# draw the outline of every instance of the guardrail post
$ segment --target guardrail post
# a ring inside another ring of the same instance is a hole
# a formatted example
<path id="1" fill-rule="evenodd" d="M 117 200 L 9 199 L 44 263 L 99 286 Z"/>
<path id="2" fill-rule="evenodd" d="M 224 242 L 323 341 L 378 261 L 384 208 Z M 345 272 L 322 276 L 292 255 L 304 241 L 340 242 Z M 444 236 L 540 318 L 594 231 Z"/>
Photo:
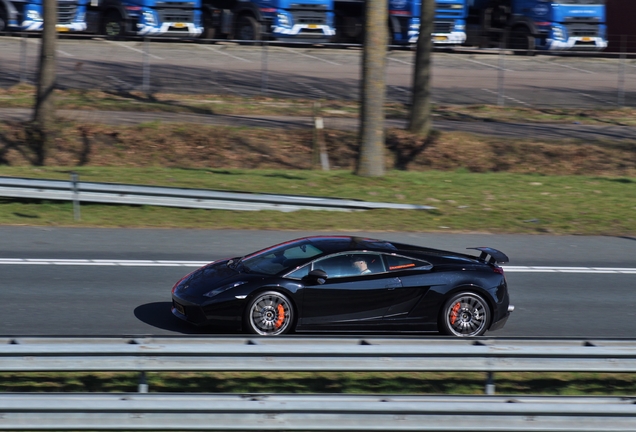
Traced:
<path id="1" fill-rule="evenodd" d="M 79 177 L 76 172 L 72 172 L 71 177 L 73 196 L 73 200 L 74 220 L 79 221 L 81 216 L 80 214 L 79 189 Z"/>
<path id="2" fill-rule="evenodd" d="M 148 385 L 147 383 L 145 371 L 141 371 L 143 372 L 140 372 L 138 388 L 138 392 L 141 393 L 148 393 Z"/>
<path id="3" fill-rule="evenodd" d="M 494 395 L 495 393 L 494 373 L 492 372 L 487 372 L 487 376 L 485 390 L 485 394 L 488 395 Z"/>

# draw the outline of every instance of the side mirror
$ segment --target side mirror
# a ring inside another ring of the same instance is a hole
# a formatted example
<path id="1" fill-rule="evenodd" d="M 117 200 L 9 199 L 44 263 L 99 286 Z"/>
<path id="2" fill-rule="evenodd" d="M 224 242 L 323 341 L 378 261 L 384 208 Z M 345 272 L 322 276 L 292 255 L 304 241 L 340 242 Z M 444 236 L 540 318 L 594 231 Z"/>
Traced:
<path id="1" fill-rule="evenodd" d="M 327 273 L 323 270 L 319 269 L 315 269 L 311 271 L 310 271 L 308 275 L 304 278 L 307 282 L 320 285 L 324 284 L 326 280 L 328 277 Z"/>

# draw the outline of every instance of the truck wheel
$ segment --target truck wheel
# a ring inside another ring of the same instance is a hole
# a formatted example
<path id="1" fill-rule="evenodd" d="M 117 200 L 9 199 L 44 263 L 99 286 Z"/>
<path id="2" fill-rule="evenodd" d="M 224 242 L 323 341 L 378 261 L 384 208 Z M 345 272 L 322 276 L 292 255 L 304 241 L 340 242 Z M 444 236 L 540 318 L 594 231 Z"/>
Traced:
<path id="1" fill-rule="evenodd" d="M 4 8 L 0 7 L 0 32 L 3 32 L 7 30 L 8 21 L 6 11 L 5 12 Z"/>
<path id="2" fill-rule="evenodd" d="M 213 25 L 212 16 L 209 12 L 203 12 L 202 17 L 203 32 L 200 37 L 202 39 L 214 39 L 216 35 L 216 29 Z"/>
<path id="3" fill-rule="evenodd" d="M 526 28 L 517 28 L 513 29 L 509 36 L 508 47 L 513 50 L 515 55 L 522 55 L 533 56 L 535 53 L 535 40 Z"/>
<path id="4" fill-rule="evenodd" d="M 239 18 L 237 25 L 237 39 L 242 40 L 250 41 L 254 41 L 261 40 L 261 25 L 253 16 L 244 15 Z"/>
<path id="5" fill-rule="evenodd" d="M 126 32 L 126 23 L 119 13 L 120 12 L 112 11 L 107 13 L 104 19 L 103 24 L 103 34 L 110 38 L 118 38 L 124 36 Z"/>

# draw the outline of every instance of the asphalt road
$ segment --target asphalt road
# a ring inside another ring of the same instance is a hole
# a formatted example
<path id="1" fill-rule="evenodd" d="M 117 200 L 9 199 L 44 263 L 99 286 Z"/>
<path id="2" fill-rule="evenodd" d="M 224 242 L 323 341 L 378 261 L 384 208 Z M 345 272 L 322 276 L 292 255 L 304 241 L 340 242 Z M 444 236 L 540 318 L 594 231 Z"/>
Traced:
<path id="1" fill-rule="evenodd" d="M 201 263 L 229 256 L 241 255 L 277 242 L 314 233 L 306 232 L 92 229 L 17 227 L 0 227 L 0 304 L 4 305 L 0 319 L 0 334 L 5 336 L 48 335 L 70 336 L 133 335 L 179 335 L 204 332 L 172 317 L 169 310 L 170 290 L 174 282 Z M 487 335 L 493 337 L 566 337 L 589 338 L 634 337 L 636 331 L 636 238 L 564 236 L 489 235 L 475 234 L 458 235 L 415 233 L 355 233 L 393 240 L 459 251 L 471 246 L 490 246 L 504 251 L 511 259 L 506 271 L 515 311 L 504 329 Z M 63 260 L 95 260 L 81 263 Z M 173 261 L 191 262 L 188 266 Z"/>

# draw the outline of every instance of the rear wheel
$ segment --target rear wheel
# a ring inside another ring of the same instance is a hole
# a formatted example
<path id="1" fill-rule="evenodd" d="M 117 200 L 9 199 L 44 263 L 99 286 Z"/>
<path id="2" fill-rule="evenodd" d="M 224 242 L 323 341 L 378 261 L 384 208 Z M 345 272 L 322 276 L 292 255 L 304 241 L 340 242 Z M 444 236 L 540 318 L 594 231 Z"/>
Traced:
<path id="1" fill-rule="evenodd" d="M 513 50 L 515 55 L 522 55 L 533 56 L 535 53 L 535 39 L 526 28 L 516 28 L 511 31 L 509 36 L 508 47 Z"/>
<path id="2" fill-rule="evenodd" d="M 213 25 L 212 15 L 207 11 L 202 13 L 202 17 L 203 31 L 200 37 L 202 39 L 214 39 L 216 35 L 216 29 Z"/>
<path id="3" fill-rule="evenodd" d="M 491 312 L 487 302 L 480 296 L 474 293 L 468 292 L 463 292 L 453 296 L 445 303 L 441 313 L 439 326 L 441 333 L 461 337 L 470 337 L 483 335 L 486 331 L 489 325 Z"/>
<path id="4" fill-rule="evenodd" d="M 5 10 L 1 5 L 0 8 L 0 32 L 3 32 L 7 30 L 8 22 L 8 20 L 7 15 Z"/>
<path id="5" fill-rule="evenodd" d="M 114 38 L 121 37 L 125 35 L 126 31 L 126 22 L 123 18 L 120 13 L 115 11 L 110 11 L 112 12 L 107 13 L 104 19 L 103 24 L 103 32 L 107 37 Z"/>
<path id="6" fill-rule="evenodd" d="M 239 18 L 237 25 L 237 39 L 241 40 L 252 41 L 261 40 L 261 26 L 259 22 L 253 17 L 248 15 L 244 15 Z"/>
<path id="7" fill-rule="evenodd" d="M 271 336 L 284 334 L 291 331 L 294 318 L 294 311 L 290 301 L 286 296 L 281 293 L 274 291 L 269 291 L 258 294 L 248 305 L 244 319 L 246 330 L 250 333 Z"/>

